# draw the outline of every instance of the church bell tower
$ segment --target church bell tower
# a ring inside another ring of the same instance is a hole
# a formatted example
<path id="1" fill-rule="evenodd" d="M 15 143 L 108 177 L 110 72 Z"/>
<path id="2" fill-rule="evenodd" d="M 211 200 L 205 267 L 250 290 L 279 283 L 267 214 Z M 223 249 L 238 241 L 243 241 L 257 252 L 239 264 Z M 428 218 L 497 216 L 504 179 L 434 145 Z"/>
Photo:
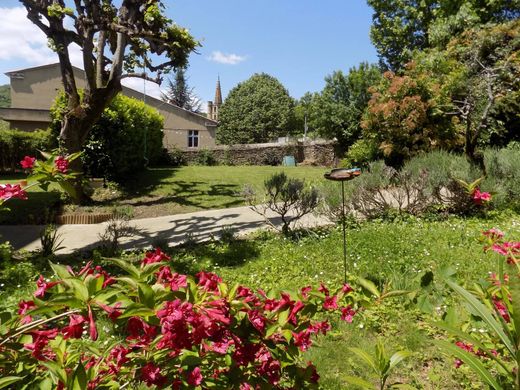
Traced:
<path id="1" fill-rule="evenodd" d="M 218 76 L 215 93 L 214 101 L 208 101 L 208 110 L 207 115 L 209 119 L 213 120 L 218 121 L 218 117 L 219 109 L 222 104 L 222 96 L 220 83 L 220 79 Z"/>

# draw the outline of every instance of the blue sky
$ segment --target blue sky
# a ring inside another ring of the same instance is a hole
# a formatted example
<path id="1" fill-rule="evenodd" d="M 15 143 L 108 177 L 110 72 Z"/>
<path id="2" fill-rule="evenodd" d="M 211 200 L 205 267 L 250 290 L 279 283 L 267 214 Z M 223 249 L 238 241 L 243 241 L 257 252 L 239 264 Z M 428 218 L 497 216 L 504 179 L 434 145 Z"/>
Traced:
<path id="1" fill-rule="evenodd" d="M 165 0 L 168 16 L 181 25 L 190 29 L 191 33 L 202 42 L 202 47 L 190 57 L 190 66 L 187 73 L 190 86 L 194 87 L 196 94 L 204 101 L 213 99 L 216 80 L 219 74 L 224 96 L 238 83 L 258 72 L 266 72 L 278 78 L 296 99 L 308 91 L 319 91 L 323 86 L 325 76 L 338 68 L 345 71 L 363 61 L 377 62 L 376 52 L 369 38 L 372 11 L 364 0 L 225 0 L 221 1 L 199 0 Z M 9 83 L 3 73 L 9 70 L 54 62 L 53 55 L 45 47 L 45 39 L 25 18 L 17 0 L 2 0 L 0 8 L 0 84 Z M 132 86 L 139 87 L 143 83 L 134 79 Z M 148 91 L 158 90 L 152 86 L 147 86 Z"/>

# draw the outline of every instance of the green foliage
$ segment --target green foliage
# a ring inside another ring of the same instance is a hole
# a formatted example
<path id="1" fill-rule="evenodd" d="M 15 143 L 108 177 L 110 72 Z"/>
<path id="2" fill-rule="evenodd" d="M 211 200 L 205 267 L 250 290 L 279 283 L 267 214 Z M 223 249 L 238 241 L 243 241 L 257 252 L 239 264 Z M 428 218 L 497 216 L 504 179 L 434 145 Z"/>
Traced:
<path id="1" fill-rule="evenodd" d="M 319 203 L 319 191 L 314 187 L 308 188 L 305 181 L 297 178 L 290 178 L 283 172 L 274 174 L 264 181 L 265 195 L 263 200 L 257 199 L 254 189 L 248 185 L 244 190 L 244 196 L 249 204 L 257 213 L 261 214 L 272 227 L 276 227 L 267 216 L 268 210 L 275 213 L 280 216 L 282 223 L 281 232 L 286 236 L 292 235 L 295 225 L 302 217 L 313 212 L 317 207 Z M 257 206 L 260 200 L 261 205 Z"/>
<path id="2" fill-rule="evenodd" d="M 370 33 L 371 39 L 378 52 L 381 64 L 388 69 L 395 71 L 402 69 L 412 58 L 414 50 L 420 50 L 432 47 L 443 47 L 451 39 L 465 30 L 492 22 L 501 22 L 514 19 L 520 16 L 518 0 L 457 0 L 443 1 L 429 0 L 425 1 L 411 0 L 401 0 L 389 2 L 384 0 L 369 0 L 368 4 L 374 9 L 373 18 L 373 23 Z"/>
<path id="3" fill-rule="evenodd" d="M 268 142 L 281 136 L 285 136 L 293 130 L 294 115 L 293 111 L 294 103 L 285 87 L 275 78 L 267 74 L 263 73 L 254 75 L 246 81 L 240 83 L 230 91 L 219 111 L 219 126 L 217 130 L 217 139 L 219 143 L 226 144 L 236 143 L 240 144 Z"/>
<path id="4" fill-rule="evenodd" d="M 379 152 L 378 145 L 372 140 L 364 138 L 360 139 L 350 146 L 344 158 L 341 162 L 341 166 L 349 168 L 356 167 L 367 167 L 369 163 L 375 160 L 379 157 Z"/>
<path id="5" fill-rule="evenodd" d="M 396 167 L 401 167 L 405 160 L 421 152 L 428 151 L 440 148 L 453 149 L 462 143 L 461 137 L 457 134 L 456 122 L 444 113 L 440 108 L 450 103 L 449 96 L 437 93 L 442 84 L 433 82 L 430 76 L 425 73 L 415 76 L 413 66 L 409 69 L 412 75 L 399 76 L 391 72 L 386 72 L 383 79 L 372 91 L 372 95 L 365 113 L 362 125 L 365 138 L 369 138 L 378 144 L 387 164 Z"/>
<path id="6" fill-rule="evenodd" d="M 194 94 L 193 89 L 188 86 L 185 74 L 185 68 L 180 68 L 175 71 L 175 80 L 168 79 L 166 92 L 163 92 L 161 96 L 162 100 L 189 111 L 197 113 L 201 113 L 201 100 Z"/>
<path id="7" fill-rule="evenodd" d="M 61 234 L 57 232 L 57 227 L 54 225 L 46 225 L 40 233 L 41 253 L 42 256 L 47 257 L 54 255 L 57 251 L 63 248 L 61 245 L 63 241 Z"/>
<path id="8" fill-rule="evenodd" d="M 176 167 L 178 167 L 186 164 L 186 161 L 183 150 L 180 149 L 176 147 L 173 147 L 166 150 L 165 148 L 166 158 L 166 160 L 167 164 Z"/>
<path id="9" fill-rule="evenodd" d="M 11 106 L 10 89 L 10 85 L 6 84 L 7 85 L 0 85 L 0 107 L 5 108 L 9 107 Z"/>
<path id="10" fill-rule="evenodd" d="M 320 136 L 331 139 L 336 137 L 342 150 L 345 150 L 361 136 L 361 128 L 360 124 L 361 118 L 370 98 L 369 88 L 381 80 L 381 74 L 378 66 L 361 63 L 358 67 L 351 68 L 347 75 L 338 70 L 325 78 L 326 85 L 322 91 L 317 94 L 304 96 L 299 103 L 299 112 L 307 113 L 309 126 L 312 130 L 317 132 Z"/>
<path id="11" fill-rule="evenodd" d="M 53 137 L 50 131 L 39 130 L 34 132 L 27 132 L 16 130 L 2 130 L 0 133 L 0 171 L 12 171 L 21 169 L 20 162 L 25 156 L 38 156 L 40 151 L 52 149 L 55 142 Z"/>
<path id="12" fill-rule="evenodd" d="M 204 148 L 197 151 L 197 155 L 196 162 L 198 165 L 207 166 L 212 166 L 217 165 L 217 161 L 212 150 L 206 149 Z"/>
<path id="13" fill-rule="evenodd" d="M 158 112 L 141 101 L 119 94 L 104 111 L 101 117 L 93 127 L 87 140 L 84 145 L 82 159 L 85 172 L 91 177 L 103 177 L 119 182 L 143 169 L 149 164 L 155 164 L 161 157 L 163 132 L 163 118 Z M 66 110 L 66 103 L 64 94 L 60 94 L 51 109 L 51 116 L 52 120 L 51 127 L 56 135 L 59 131 L 64 114 Z"/>

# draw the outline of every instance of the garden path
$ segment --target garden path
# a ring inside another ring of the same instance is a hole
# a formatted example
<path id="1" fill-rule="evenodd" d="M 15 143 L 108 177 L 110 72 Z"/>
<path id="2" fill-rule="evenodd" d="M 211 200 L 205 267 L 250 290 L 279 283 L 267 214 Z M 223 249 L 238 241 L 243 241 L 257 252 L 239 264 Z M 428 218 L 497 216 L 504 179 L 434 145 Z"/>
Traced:
<path id="1" fill-rule="evenodd" d="M 253 211 L 247 206 L 241 207 L 213 210 L 208 210 L 184 214 L 130 220 L 129 225 L 135 229 L 132 235 L 121 239 L 121 248 L 127 249 L 151 247 L 152 242 L 163 241 L 173 246 L 184 242 L 187 238 L 191 237 L 198 242 L 206 241 L 214 237 L 218 238 L 223 228 L 232 229 L 237 235 L 242 236 L 259 229 L 269 227 L 263 217 Z M 66 254 L 89 249 L 99 246 L 101 242 L 100 235 L 104 233 L 108 225 L 108 221 L 100 224 L 80 225 L 60 225 L 58 231 L 61 236 L 63 248 L 57 253 Z M 36 250 L 40 248 L 39 234 L 44 226 L 26 225 L 0 226 L 1 241 L 9 241 L 15 249 Z M 322 226 L 330 223 L 326 218 L 313 216 L 306 216 L 299 222 L 301 227 L 311 227 Z M 274 214 L 267 214 L 270 220 L 275 226 L 280 226 L 281 220 Z"/>

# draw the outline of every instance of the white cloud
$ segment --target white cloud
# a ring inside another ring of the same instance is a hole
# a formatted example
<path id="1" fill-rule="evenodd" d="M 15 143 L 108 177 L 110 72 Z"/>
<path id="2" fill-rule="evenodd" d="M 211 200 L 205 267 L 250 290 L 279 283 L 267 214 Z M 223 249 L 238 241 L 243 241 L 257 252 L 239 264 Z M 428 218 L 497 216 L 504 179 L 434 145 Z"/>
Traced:
<path id="1" fill-rule="evenodd" d="M 235 65 L 246 60 L 247 56 L 242 56 L 235 54 L 230 54 L 224 53 L 220 51 L 213 51 L 211 55 L 208 58 L 208 60 L 222 64 Z"/>
<path id="2" fill-rule="evenodd" d="M 58 62 L 58 57 L 48 46 L 45 34 L 27 19 L 25 7 L 15 7 L 13 8 L 0 8 L 0 49 L 0 60 L 22 60 L 33 65 L 39 65 Z M 81 49 L 76 45 L 71 45 L 69 49 L 72 63 L 78 65 L 82 65 L 82 56 Z"/>

